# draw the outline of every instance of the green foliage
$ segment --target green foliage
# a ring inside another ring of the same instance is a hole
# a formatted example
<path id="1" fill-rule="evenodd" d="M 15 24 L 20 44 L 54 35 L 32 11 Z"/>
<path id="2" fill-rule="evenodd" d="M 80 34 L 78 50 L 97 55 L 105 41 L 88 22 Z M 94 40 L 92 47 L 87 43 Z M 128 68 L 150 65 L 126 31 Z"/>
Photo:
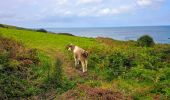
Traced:
<path id="1" fill-rule="evenodd" d="M 0 54 L 0 68 L 1 70 L 3 66 L 4 68 L 4 66 L 9 60 L 9 53 L 5 51 L 1 51 Z"/>
<path id="2" fill-rule="evenodd" d="M 35 30 L 38 32 L 42 32 L 47 33 L 48 31 L 44 29 L 39 29 Z"/>
<path id="3" fill-rule="evenodd" d="M 75 36 L 75 35 L 68 33 L 58 33 L 58 35 L 64 35 L 71 36 Z"/>
<path id="4" fill-rule="evenodd" d="M 106 78 L 103 79 L 111 80 L 115 78 L 119 78 L 117 77 L 120 76 L 125 73 L 126 73 L 126 72 L 129 68 L 133 66 L 133 59 L 132 59 L 126 55 L 120 52 L 116 52 L 118 51 L 111 53 L 107 55 L 106 56 L 103 52 L 103 54 L 95 54 L 91 55 L 89 62 L 89 66 L 93 67 L 96 71 L 96 72 L 100 73 L 101 76 Z"/>
<path id="5" fill-rule="evenodd" d="M 159 94 L 159 93 L 164 95 L 169 98 L 170 96 L 170 68 L 168 67 L 169 68 L 165 68 L 163 69 L 161 74 L 162 74 L 159 79 L 159 80 L 160 81 L 155 84 L 154 83 L 154 87 L 151 91 L 151 93 L 154 93 Z"/>
<path id="6" fill-rule="evenodd" d="M 27 94 L 27 91 L 29 91 L 30 86 L 34 86 L 34 84 L 32 84 L 29 82 L 35 80 L 30 78 L 34 76 L 31 66 L 27 67 L 29 66 L 22 66 L 19 61 L 13 59 L 12 61 L 9 57 L 5 58 L 9 60 L 5 60 L 8 62 L 2 63 L 0 65 L 4 67 L 2 68 L 1 66 L 0 72 L 0 76 L 1 80 L 0 81 L 0 85 L 2 94 L 1 96 L 6 98 L 21 97 L 28 95 L 32 95 L 36 93 L 34 92 L 29 92 L 29 94 Z M 36 88 L 38 89 L 37 86 Z M 36 77 L 35 78 L 36 80 Z"/>
<path id="7" fill-rule="evenodd" d="M 62 62 L 58 59 L 57 58 L 56 63 L 55 67 L 56 67 L 54 71 L 54 74 L 52 75 L 53 79 L 53 84 L 55 84 L 57 89 L 57 87 L 62 87 L 63 83 L 63 75 Z"/>
<path id="8" fill-rule="evenodd" d="M 109 62 L 108 65 L 108 72 L 109 76 L 108 79 L 111 80 L 114 78 L 116 78 L 122 74 L 125 73 L 127 68 L 131 67 L 131 63 L 127 56 L 126 56 L 123 54 L 119 52 L 116 52 L 114 53 L 108 57 Z"/>
<path id="9" fill-rule="evenodd" d="M 144 47 L 149 47 L 153 45 L 154 45 L 154 41 L 153 38 L 147 35 L 143 35 L 145 36 L 141 36 L 137 41 L 138 45 Z"/>
<path id="10" fill-rule="evenodd" d="M 169 70 L 170 64 L 168 58 L 169 60 L 169 46 L 165 46 L 164 48 L 163 46 L 158 48 L 159 47 L 153 48 L 155 47 L 149 48 L 144 48 L 136 47 L 132 49 L 132 47 L 129 48 L 124 50 L 120 49 L 111 51 L 112 50 L 106 49 L 100 49 L 96 50 L 96 49 L 93 50 L 93 54 L 90 55 L 89 64 L 90 67 L 99 78 L 99 79 L 116 80 L 124 79 L 124 85 L 123 83 L 119 85 L 117 86 L 122 89 L 123 92 L 126 91 L 125 93 L 133 95 L 134 99 L 149 99 L 154 98 L 147 95 L 148 94 L 154 95 L 159 94 L 161 94 L 161 98 L 165 98 L 169 97 L 169 91 L 170 90 L 165 87 L 169 87 L 169 83 L 161 83 L 164 81 L 169 81 Z M 140 84 L 144 84 L 149 87 L 154 84 L 154 87 L 151 89 L 149 88 L 145 90 L 141 90 L 144 91 L 141 93 L 137 92 L 133 92 L 137 90 L 132 90 L 133 88 L 135 89 L 134 85 L 130 86 L 127 82 L 128 80 L 132 81 L 132 80 L 141 87 Z"/>
<path id="11" fill-rule="evenodd" d="M 0 24 L 0 27 L 4 28 L 5 26 L 2 24 Z"/>
<path id="12" fill-rule="evenodd" d="M 23 45 L 21 43 L 14 40 L 1 38 L 0 41 L 0 71 L 1 69 L 0 76 L 0 93 L 1 97 L 23 97 L 36 95 L 40 93 L 43 93 L 51 89 L 55 89 L 58 93 L 62 93 L 70 89 L 76 89 L 76 84 L 85 84 L 92 87 L 101 87 L 111 89 L 122 92 L 124 95 L 132 97 L 134 99 L 152 99 L 157 95 L 164 99 L 169 98 L 170 90 L 169 91 L 170 67 L 170 45 L 160 44 L 156 44 L 152 46 L 154 43 L 152 37 L 145 36 L 137 41 L 138 45 L 144 47 L 151 47 L 149 48 L 143 48 L 136 46 L 136 42 L 132 41 L 122 42 L 124 41 L 118 41 L 108 38 L 102 38 L 102 37 L 95 39 L 91 38 L 68 36 L 64 34 L 48 34 L 41 32 L 37 32 L 29 30 L 18 30 L 15 28 L 2 28 L 1 26 L 0 31 L 4 37 L 13 37 L 17 40 L 21 41 L 27 48 L 23 48 Z M 75 75 L 75 76 L 68 79 L 63 71 L 62 67 L 62 63 L 67 63 L 68 59 L 64 62 L 61 62 L 59 57 L 55 62 L 56 49 L 57 50 L 61 51 L 65 57 L 72 57 L 72 55 L 67 55 L 65 48 L 65 44 L 72 43 L 77 45 L 83 48 L 88 51 L 90 55 L 88 61 L 88 71 L 86 74 L 78 73 L 71 73 Z M 28 48 L 35 48 L 37 49 L 26 49 Z M 5 94 L 4 91 L 9 94 L 10 95 Z M 15 84 L 11 85 L 8 84 Z"/>
<path id="13" fill-rule="evenodd" d="M 61 63 L 60 59 L 57 58 L 55 65 L 55 67 L 53 71 L 53 72 L 46 81 L 47 83 L 48 88 L 55 88 L 56 89 L 58 93 L 62 93 L 68 90 L 69 89 L 73 89 L 71 88 L 75 87 L 75 83 L 68 80 L 66 76 L 65 78 L 62 67 L 62 61 Z"/>
<path id="14" fill-rule="evenodd" d="M 170 97 L 170 83 L 169 85 L 170 80 L 166 82 L 159 82 L 161 83 L 154 84 L 154 88 L 149 92 L 156 94 L 162 94 L 166 96 L 166 97 Z"/>
<path id="15" fill-rule="evenodd" d="M 37 56 L 39 56 L 38 51 L 35 49 L 28 49 L 24 48 L 21 44 L 16 41 L 12 39 L 8 39 L 3 37 L 0 37 L 0 79 L 0 95 L 1 95 L 0 99 L 4 99 L 21 98 L 21 97 L 26 98 L 24 97 L 35 95 L 39 93 L 44 90 L 43 84 L 43 80 L 41 81 L 39 81 L 40 75 L 34 70 L 36 67 L 40 67 L 39 69 L 45 68 L 40 64 L 44 63 L 46 62 L 41 62 L 41 59 Z M 13 51 L 14 49 L 15 47 L 15 51 Z M 37 80 L 38 82 L 38 84 L 37 85 Z M 45 74 L 45 73 L 46 72 L 42 73 Z M 44 78 L 46 78 L 45 75 Z"/>

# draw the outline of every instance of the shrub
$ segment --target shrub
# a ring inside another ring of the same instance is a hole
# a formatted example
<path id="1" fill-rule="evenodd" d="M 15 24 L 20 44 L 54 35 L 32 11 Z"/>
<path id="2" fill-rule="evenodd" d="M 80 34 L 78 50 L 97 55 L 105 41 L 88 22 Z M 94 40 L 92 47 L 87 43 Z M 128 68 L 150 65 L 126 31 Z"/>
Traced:
<path id="1" fill-rule="evenodd" d="M 2 24 L 0 24 L 0 27 L 4 28 L 6 27 Z"/>
<path id="2" fill-rule="evenodd" d="M 3 54 L 1 57 L 0 59 L 2 59 L 1 61 L 5 59 L 6 59 L 5 61 L 0 64 L 2 67 L 0 69 L 0 87 L 1 87 L 0 89 L 2 93 L 1 97 L 6 97 L 4 98 L 0 98 L 1 99 L 14 98 L 23 97 L 27 95 L 27 91 L 28 91 L 30 87 L 35 87 L 33 83 L 32 82 L 32 81 L 37 79 L 38 78 L 33 75 L 35 75 L 32 69 L 31 65 L 27 66 L 25 66 L 21 65 L 20 61 L 18 61 L 15 59 L 11 59 L 9 56 L 3 57 L 2 56 L 5 56 L 5 54 Z M 30 95 L 36 94 L 35 93 L 29 92 L 29 96 Z M 40 90 L 37 86 L 36 89 L 38 89 L 36 93 Z M 33 79 L 31 78 L 34 77 Z"/>
<path id="3" fill-rule="evenodd" d="M 114 78 L 116 78 L 124 73 L 125 73 L 127 68 L 131 67 L 132 62 L 131 61 L 127 56 L 119 52 L 116 52 L 112 54 L 113 55 L 108 56 L 108 66 L 107 64 L 108 68 L 107 66 L 108 70 L 108 79 L 111 80 Z"/>
<path id="4" fill-rule="evenodd" d="M 138 82 L 143 82 L 154 83 L 155 82 L 157 77 L 159 77 L 158 74 L 158 72 L 157 71 L 144 69 L 140 67 L 138 67 L 134 68 L 136 67 L 132 68 L 132 69 L 128 71 L 129 72 L 125 74 L 124 77 L 125 79 L 129 79 L 136 80 Z"/>
<path id="5" fill-rule="evenodd" d="M 170 85 L 168 80 L 167 82 L 160 82 L 156 84 L 155 83 L 151 91 L 149 92 L 157 94 L 162 94 L 168 98 L 170 98 L 170 87 L 169 89 Z"/>
<path id="6" fill-rule="evenodd" d="M 64 35 L 71 36 L 75 36 L 75 35 L 68 33 L 57 33 L 60 35 Z"/>
<path id="7" fill-rule="evenodd" d="M 168 66 L 167 59 L 166 57 L 168 56 L 168 53 L 165 53 L 164 50 L 160 50 L 151 48 L 147 48 L 149 49 L 146 49 L 142 52 L 138 54 L 138 56 L 136 60 L 138 65 L 143 66 L 143 68 L 151 70 L 158 70 L 162 68 L 166 68 L 164 67 Z"/>
<path id="8" fill-rule="evenodd" d="M 10 99 L 15 98 L 24 97 L 36 94 L 40 91 L 41 91 L 40 87 L 36 86 L 38 84 L 33 81 L 37 80 L 38 77 L 35 72 L 34 74 L 33 68 L 36 66 L 38 66 L 39 59 L 38 54 L 36 49 L 28 49 L 24 48 L 22 44 L 12 39 L 5 38 L 1 36 L 0 39 L 0 79 L 0 99 Z"/>
<path id="9" fill-rule="evenodd" d="M 6 64 L 4 63 L 7 63 L 9 60 L 9 53 L 4 51 L 0 51 L 0 67 L 4 67 L 2 66 Z"/>
<path id="10" fill-rule="evenodd" d="M 145 36 L 141 36 L 137 41 L 138 45 L 144 47 L 149 47 L 153 45 L 154 45 L 154 41 L 153 38 L 148 35 L 143 35 Z"/>
<path id="11" fill-rule="evenodd" d="M 130 55 L 130 56 L 125 54 L 118 51 L 115 51 L 111 53 L 112 52 L 107 53 L 109 52 L 102 52 L 102 50 L 96 51 L 94 50 L 95 53 L 92 53 L 90 56 L 89 61 L 88 59 L 89 64 L 88 64 L 94 73 L 97 74 L 98 77 L 105 80 L 105 79 L 110 81 L 111 80 L 115 78 L 117 78 L 122 75 L 122 74 L 126 72 L 126 70 L 131 68 L 135 64 L 134 61 L 134 57 L 135 59 L 134 55 Z"/>
<path id="12" fill-rule="evenodd" d="M 35 30 L 38 32 L 42 32 L 47 33 L 48 31 L 44 29 L 39 29 Z"/>

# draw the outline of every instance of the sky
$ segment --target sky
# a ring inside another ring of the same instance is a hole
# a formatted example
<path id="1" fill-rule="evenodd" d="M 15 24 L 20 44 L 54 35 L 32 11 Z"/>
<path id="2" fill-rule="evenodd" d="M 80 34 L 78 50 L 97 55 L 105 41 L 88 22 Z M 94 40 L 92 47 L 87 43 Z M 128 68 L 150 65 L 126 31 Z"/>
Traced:
<path id="1" fill-rule="evenodd" d="M 131 26 L 151 26 L 166 25 L 170 25 L 170 0 L 0 0 L 0 23 L 5 24 L 31 28 L 37 28 L 60 27 L 110 27 Z"/>

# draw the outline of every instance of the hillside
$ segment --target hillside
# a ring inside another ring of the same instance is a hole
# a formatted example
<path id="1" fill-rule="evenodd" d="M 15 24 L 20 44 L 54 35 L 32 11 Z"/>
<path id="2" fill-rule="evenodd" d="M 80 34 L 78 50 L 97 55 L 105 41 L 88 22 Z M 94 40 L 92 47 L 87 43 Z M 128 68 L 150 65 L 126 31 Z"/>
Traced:
<path id="1" fill-rule="evenodd" d="M 170 98 L 170 45 L 166 44 L 156 44 L 150 47 L 144 47 L 138 46 L 136 41 L 119 41 L 108 38 L 104 38 L 100 37 L 96 38 L 91 38 L 74 36 L 70 36 L 62 34 L 53 34 L 49 32 L 39 32 L 32 30 L 22 28 L 18 29 L 17 27 L 11 26 L 13 27 L 7 26 L 9 27 L 0 27 L 1 42 L 0 45 L 0 65 L 3 66 L 0 70 L 2 80 L 0 82 L 1 89 L 0 94 L 4 95 L 0 98 L 19 98 L 42 99 L 97 99 L 108 100 L 139 99 L 143 100 L 144 99 L 166 99 Z M 67 51 L 65 47 L 68 43 L 72 43 L 81 47 L 85 49 L 89 52 L 90 56 L 89 55 L 88 72 L 86 73 L 82 73 L 81 68 L 74 68 L 74 60 L 71 52 Z M 17 78 L 18 73 L 22 76 L 23 71 L 26 67 L 27 71 L 23 72 L 26 73 L 26 77 Z M 17 84 L 21 87 L 16 88 L 10 88 L 10 83 L 16 83 L 14 86 L 18 87 Z M 7 72 L 12 68 L 11 74 Z M 7 54 L 13 54 L 16 56 L 10 56 Z M 27 62 L 29 61 L 30 63 L 25 63 L 25 58 Z M 8 79 L 4 77 L 9 76 Z M 24 65 L 20 64 L 24 62 Z M 17 73 L 14 76 L 13 73 Z M 15 50 L 17 52 L 12 52 Z M 23 88 L 24 84 L 26 86 Z M 32 51 L 31 53 L 28 51 Z"/>

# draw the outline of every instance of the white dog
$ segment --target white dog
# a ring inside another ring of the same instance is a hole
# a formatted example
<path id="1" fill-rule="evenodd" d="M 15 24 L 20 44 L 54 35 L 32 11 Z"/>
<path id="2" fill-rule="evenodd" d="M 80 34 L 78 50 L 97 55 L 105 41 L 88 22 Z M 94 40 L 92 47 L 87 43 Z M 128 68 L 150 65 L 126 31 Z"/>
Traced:
<path id="1" fill-rule="evenodd" d="M 67 45 L 67 48 L 68 50 L 73 52 L 75 61 L 75 65 L 76 67 L 79 63 L 80 62 L 81 62 L 83 73 L 87 71 L 87 67 L 88 59 L 87 60 L 88 56 L 88 52 L 81 48 L 72 44 L 68 44 L 70 45 Z"/>

